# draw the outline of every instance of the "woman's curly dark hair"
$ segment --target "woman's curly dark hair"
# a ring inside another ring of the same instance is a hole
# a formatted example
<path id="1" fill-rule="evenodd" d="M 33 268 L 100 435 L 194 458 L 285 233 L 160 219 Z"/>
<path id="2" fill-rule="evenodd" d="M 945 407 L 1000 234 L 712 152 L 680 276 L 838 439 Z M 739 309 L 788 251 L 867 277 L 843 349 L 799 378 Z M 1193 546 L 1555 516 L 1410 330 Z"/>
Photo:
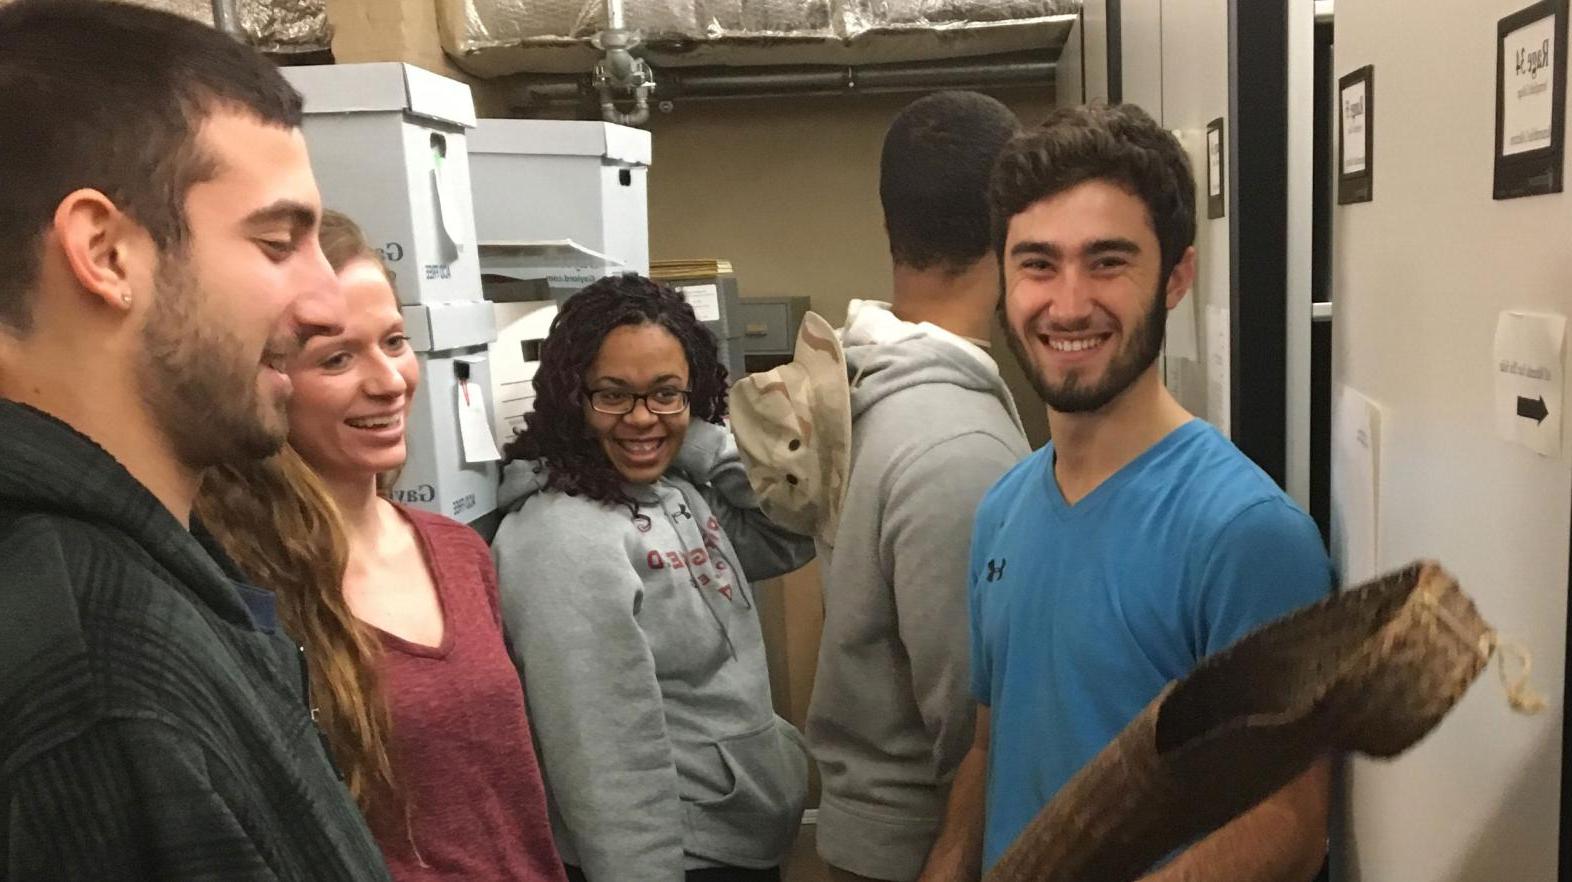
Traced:
<path id="1" fill-rule="evenodd" d="M 690 378 L 690 416 L 720 425 L 727 413 L 727 371 L 720 361 L 716 340 L 680 294 L 645 277 L 630 273 L 604 277 L 579 291 L 566 301 L 553 321 L 542 348 L 539 368 L 533 381 L 536 397 L 533 411 L 525 417 L 525 427 L 505 447 L 505 460 L 540 460 L 547 466 L 546 488 L 611 504 L 625 504 L 637 515 L 638 505 L 621 491 L 623 480 L 601 448 L 588 437 L 583 412 L 585 378 L 606 337 L 619 326 L 654 324 L 663 327 L 679 341 L 686 355 Z"/>

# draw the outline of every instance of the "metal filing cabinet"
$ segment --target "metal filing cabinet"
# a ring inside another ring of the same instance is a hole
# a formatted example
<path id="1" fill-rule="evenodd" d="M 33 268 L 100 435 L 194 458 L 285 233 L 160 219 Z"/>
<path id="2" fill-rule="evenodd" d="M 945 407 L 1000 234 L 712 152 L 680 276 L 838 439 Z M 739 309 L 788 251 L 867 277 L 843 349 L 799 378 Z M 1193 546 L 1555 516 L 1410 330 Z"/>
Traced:
<path id="1" fill-rule="evenodd" d="M 750 374 L 769 370 L 792 359 L 797 335 L 803 316 L 811 309 L 811 300 L 807 297 L 790 297 L 748 298 L 740 300 L 737 312 L 740 329 L 745 371 Z"/>
<path id="2" fill-rule="evenodd" d="M 717 339 L 719 357 L 728 374 L 728 382 L 734 381 L 743 375 L 745 369 L 742 345 L 742 327 L 738 320 L 740 298 L 735 276 L 730 272 L 691 278 L 674 278 L 664 277 L 659 280 L 684 296 L 694 309 L 696 315 Z"/>

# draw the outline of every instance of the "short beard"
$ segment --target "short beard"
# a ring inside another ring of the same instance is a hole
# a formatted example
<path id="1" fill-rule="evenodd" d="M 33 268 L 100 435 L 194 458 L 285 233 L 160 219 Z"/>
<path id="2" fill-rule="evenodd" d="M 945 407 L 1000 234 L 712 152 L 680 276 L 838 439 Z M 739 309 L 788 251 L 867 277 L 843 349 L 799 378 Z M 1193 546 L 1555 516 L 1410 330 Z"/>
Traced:
<path id="1" fill-rule="evenodd" d="M 1057 387 L 1051 386 L 1002 311 L 1001 316 L 1007 342 L 1035 391 L 1051 410 L 1061 413 L 1088 413 L 1102 409 L 1116 398 L 1145 373 L 1161 352 L 1165 338 L 1167 311 L 1165 299 L 1166 279 L 1160 282 L 1151 307 L 1129 337 L 1128 342 L 1112 359 L 1102 381 L 1094 386 L 1083 386 L 1078 377 L 1073 374 Z"/>
<path id="2" fill-rule="evenodd" d="M 194 470 L 264 458 L 280 451 L 287 434 L 287 419 L 282 405 L 262 404 L 256 385 L 260 362 L 244 363 L 244 345 L 233 335 L 202 314 L 209 294 L 203 291 L 183 254 L 172 252 L 163 256 L 155 281 L 157 292 L 143 328 L 142 348 L 135 369 L 141 397 L 181 463 Z"/>

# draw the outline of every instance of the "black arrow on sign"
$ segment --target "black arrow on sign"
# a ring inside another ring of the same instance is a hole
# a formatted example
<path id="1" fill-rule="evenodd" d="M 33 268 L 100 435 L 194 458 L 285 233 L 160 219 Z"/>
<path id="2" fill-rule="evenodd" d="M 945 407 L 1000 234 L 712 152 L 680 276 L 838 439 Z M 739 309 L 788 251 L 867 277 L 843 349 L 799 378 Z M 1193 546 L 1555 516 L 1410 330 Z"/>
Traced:
<path id="1" fill-rule="evenodd" d="M 1531 399 L 1520 396 L 1517 399 L 1517 416 L 1533 419 L 1537 423 L 1541 423 L 1548 415 L 1548 409 L 1542 396 Z"/>

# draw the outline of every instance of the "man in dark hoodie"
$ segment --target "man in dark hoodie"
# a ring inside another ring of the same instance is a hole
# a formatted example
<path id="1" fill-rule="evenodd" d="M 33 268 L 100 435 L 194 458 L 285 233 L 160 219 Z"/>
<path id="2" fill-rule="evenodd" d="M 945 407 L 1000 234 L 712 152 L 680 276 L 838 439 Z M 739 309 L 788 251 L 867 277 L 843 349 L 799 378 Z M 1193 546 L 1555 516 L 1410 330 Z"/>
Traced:
<path id="1" fill-rule="evenodd" d="M 824 563 L 825 627 L 806 733 L 823 778 L 816 845 L 837 879 L 912 880 L 919 874 L 942 815 L 948 783 L 971 741 L 974 714 L 969 694 L 966 580 L 970 525 L 976 506 L 989 487 L 1029 450 L 1012 399 L 987 346 L 998 297 L 998 265 L 991 251 L 986 186 L 996 154 L 1018 129 L 1017 119 L 1003 104 L 977 93 L 944 92 L 915 101 L 894 120 L 886 136 L 881 163 L 880 190 L 893 262 L 892 302 L 852 301 L 841 337 L 852 385 L 850 475 L 835 535 L 819 549 Z"/>
<path id="2" fill-rule="evenodd" d="M 340 324 L 343 301 L 316 238 L 320 202 L 300 130 L 301 100 L 264 58 L 202 24 L 138 7 L 79 0 L 21 0 L 0 10 L 0 489 L 0 807 L 0 874 L 12 879 L 354 880 L 387 879 L 380 855 L 320 744 L 305 697 L 299 648 L 278 631 L 270 594 L 245 585 L 190 517 L 193 496 L 208 465 L 272 454 L 285 438 L 286 357 L 305 337 Z"/>

